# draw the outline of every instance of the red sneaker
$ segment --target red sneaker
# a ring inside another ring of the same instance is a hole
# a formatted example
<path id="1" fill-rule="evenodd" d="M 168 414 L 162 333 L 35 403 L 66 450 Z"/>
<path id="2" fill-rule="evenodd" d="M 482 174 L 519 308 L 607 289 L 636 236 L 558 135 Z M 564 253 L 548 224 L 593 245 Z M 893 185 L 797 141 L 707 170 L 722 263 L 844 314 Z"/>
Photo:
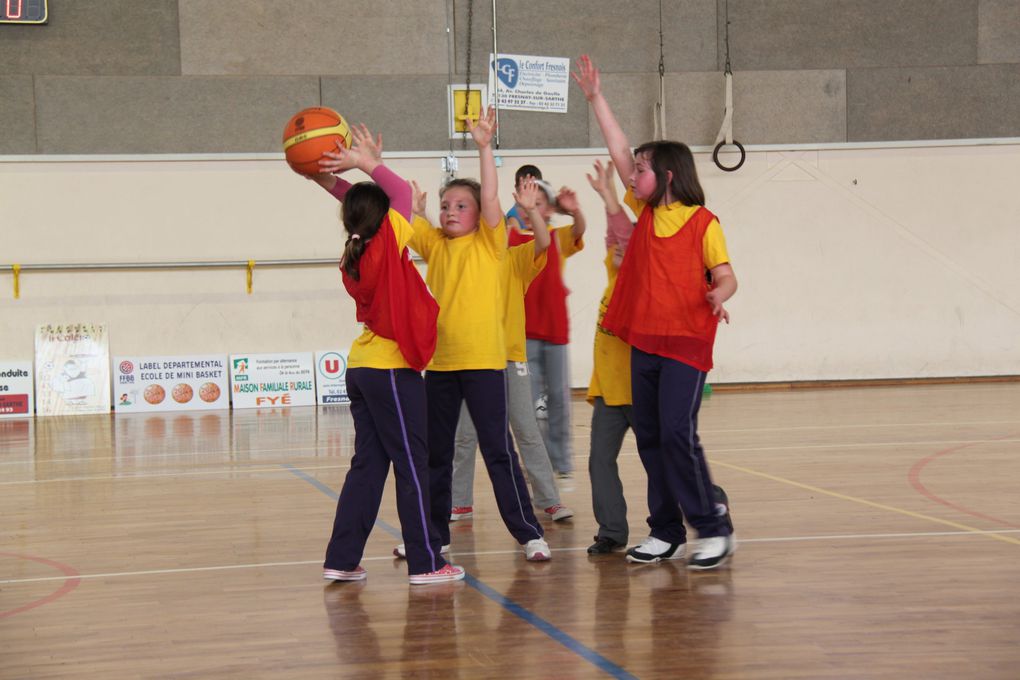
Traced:
<path id="1" fill-rule="evenodd" d="M 457 506 L 452 508 L 450 519 L 450 521 L 466 520 L 473 516 L 473 510 L 472 506 Z"/>

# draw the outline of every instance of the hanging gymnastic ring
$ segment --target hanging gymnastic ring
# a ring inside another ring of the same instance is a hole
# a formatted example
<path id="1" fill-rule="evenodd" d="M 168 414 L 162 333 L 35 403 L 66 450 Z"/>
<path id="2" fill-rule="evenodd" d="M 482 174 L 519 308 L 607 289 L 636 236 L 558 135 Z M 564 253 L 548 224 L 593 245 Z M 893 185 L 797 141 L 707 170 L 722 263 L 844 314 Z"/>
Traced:
<path id="1" fill-rule="evenodd" d="M 722 147 L 726 145 L 726 141 L 720 141 L 715 147 L 713 153 L 713 160 L 720 169 L 726 172 L 732 172 L 737 170 L 742 166 L 746 159 L 746 153 L 744 148 L 739 141 L 733 140 L 732 145 L 736 147 L 740 153 L 740 158 L 736 165 L 729 167 L 723 165 L 719 160 L 719 154 Z"/>

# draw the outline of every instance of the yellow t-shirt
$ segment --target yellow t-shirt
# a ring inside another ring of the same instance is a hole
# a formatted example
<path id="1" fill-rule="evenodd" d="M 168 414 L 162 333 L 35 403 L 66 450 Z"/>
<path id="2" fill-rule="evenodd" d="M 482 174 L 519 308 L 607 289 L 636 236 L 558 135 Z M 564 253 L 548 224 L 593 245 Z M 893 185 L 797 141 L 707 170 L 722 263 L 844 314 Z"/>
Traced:
<path id="1" fill-rule="evenodd" d="M 504 331 L 506 342 L 507 361 L 520 362 L 527 362 L 526 339 L 526 318 L 524 298 L 528 288 L 532 282 L 545 267 L 548 259 L 546 250 L 537 259 L 534 255 L 535 245 L 533 241 L 508 248 L 508 256 L 505 262 L 503 281 L 505 301 Z"/>
<path id="2" fill-rule="evenodd" d="M 667 238 L 676 234 L 701 206 L 688 206 L 679 201 L 654 207 L 654 229 L 656 237 Z M 724 236 L 718 220 L 713 219 L 707 228 L 703 240 L 703 258 L 706 269 L 730 262 Z M 636 198 L 629 187 L 624 198 L 625 204 L 639 217 L 647 203 Z"/>
<path id="3" fill-rule="evenodd" d="M 630 346 L 621 339 L 602 328 L 601 324 L 614 290 L 619 271 L 613 261 L 617 246 L 613 246 L 607 249 L 607 255 L 604 262 L 607 272 L 608 284 L 600 302 L 594 344 L 593 370 L 586 399 L 591 402 L 597 397 L 602 397 L 607 406 L 631 405 L 632 401 L 630 359 Z"/>
<path id="4" fill-rule="evenodd" d="M 396 341 L 376 335 L 365 326 L 362 334 L 354 341 L 350 350 L 348 360 L 348 368 L 367 368 L 388 369 L 411 368 L 403 356 Z M 407 245 L 413 235 L 413 230 L 407 220 L 399 213 L 391 209 L 388 213 L 396 240 L 399 255 Z"/>
<path id="5" fill-rule="evenodd" d="M 503 219 L 494 227 L 488 225 L 482 217 L 479 230 L 455 239 L 447 238 L 439 228 L 434 227 L 423 218 L 416 215 L 412 223 L 413 235 L 408 245 L 428 263 L 426 283 L 439 305 L 437 349 L 427 370 L 444 371 L 475 369 L 503 370 L 506 366 L 506 346 L 503 325 L 505 303 L 503 297 L 502 268 L 507 256 L 506 228 Z"/>

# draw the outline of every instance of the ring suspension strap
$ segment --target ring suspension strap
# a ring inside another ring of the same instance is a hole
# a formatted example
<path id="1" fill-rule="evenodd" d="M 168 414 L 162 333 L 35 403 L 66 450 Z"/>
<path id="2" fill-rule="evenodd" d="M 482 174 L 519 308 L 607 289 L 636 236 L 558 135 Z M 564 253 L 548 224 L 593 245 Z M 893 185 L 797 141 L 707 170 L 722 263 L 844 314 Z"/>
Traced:
<path id="1" fill-rule="evenodd" d="M 746 159 L 746 151 L 740 142 L 734 140 L 732 127 L 733 111 L 732 83 L 733 75 L 730 59 L 728 0 L 725 2 L 725 43 L 726 57 L 724 74 L 726 88 L 724 118 L 716 139 L 716 145 L 713 152 L 713 160 L 720 169 L 727 172 L 731 172 L 740 168 Z M 725 145 L 736 146 L 740 153 L 740 160 L 733 166 L 724 166 L 719 159 L 719 153 Z"/>
<path id="2" fill-rule="evenodd" d="M 666 138 L 665 111 L 665 75 L 664 52 L 663 22 L 662 17 L 662 0 L 659 0 L 659 21 L 660 57 L 658 66 L 659 80 L 659 96 L 653 116 L 654 136 L 655 140 L 662 140 Z"/>
<path id="3" fill-rule="evenodd" d="M 468 0 L 468 13 L 467 26 L 466 49 L 466 70 L 465 81 L 466 85 L 464 109 L 464 123 L 466 127 L 470 119 L 471 69 L 473 26 L 474 0 Z M 461 138 L 462 145 L 462 149 L 466 149 L 467 139 L 467 134 Z"/>
<path id="4" fill-rule="evenodd" d="M 451 26 L 451 19 L 454 9 L 452 4 L 454 0 L 448 0 L 448 8 L 446 32 L 447 36 L 448 72 L 448 86 L 450 90 L 450 96 L 452 100 L 453 75 L 455 55 L 453 39 L 453 32 Z M 444 173 L 443 182 L 443 186 L 456 177 L 458 166 L 457 158 L 454 154 L 453 135 L 448 135 L 449 152 L 447 156 L 441 160 L 441 168 Z M 453 112 L 454 117 L 457 112 Z"/>
<path id="5" fill-rule="evenodd" d="M 493 140 L 495 149 L 500 149 L 499 109 L 498 102 L 499 79 L 496 70 L 498 66 L 499 55 L 497 41 L 497 5 L 496 0 L 492 0 L 492 26 L 491 24 L 493 49 L 492 76 L 493 88 L 494 90 L 490 99 L 494 108 L 496 127 Z"/>

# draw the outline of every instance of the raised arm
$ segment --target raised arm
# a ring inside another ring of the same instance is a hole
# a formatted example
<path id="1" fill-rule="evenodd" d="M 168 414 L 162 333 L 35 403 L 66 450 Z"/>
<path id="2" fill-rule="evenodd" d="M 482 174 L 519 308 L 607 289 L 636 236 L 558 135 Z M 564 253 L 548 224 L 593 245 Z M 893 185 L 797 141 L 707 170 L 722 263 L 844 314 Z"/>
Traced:
<path id="1" fill-rule="evenodd" d="M 634 229 L 634 225 L 623 209 L 617 194 L 614 175 L 614 165 L 611 160 L 604 166 L 600 160 L 596 160 L 593 166 L 596 175 L 586 174 L 589 183 L 602 199 L 605 205 L 607 222 L 606 247 L 617 246 L 617 254 L 621 260 Z"/>
<path id="2" fill-rule="evenodd" d="M 498 180 L 494 154 L 491 144 L 492 138 L 496 128 L 496 118 L 495 109 L 490 106 L 483 117 L 476 123 L 468 119 L 469 131 L 479 149 L 481 196 L 481 214 L 487 224 L 491 227 L 498 226 L 503 216 L 498 197 Z"/>
<path id="3" fill-rule="evenodd" d="M 586 230 L 586 221 L 575 192 L 567 187 L 562 187 L 557 196 L 556 202 L 560 212 L 569 216 L 573 219 L 571 234 L 574 241 L 579 241 L 583 236 Z"/>
<path id="4" fill-rule="evenodd" d="M 580 87 L 591 106 L 619 175 L 625 186 L 629 181 L 634 165 L 633 155 L 628 140 L 601 91 L 599 71 L 587 55 L 582 55 L 577 62 L 578 72 L 571 72 L 571 76 Z"/>
<path id="5" fill-rule="evenodd" d="M 536 259 L 549 248 L 551 238 L 548 226 L 537 206 L 537 199 L 540 192 L 545 191 L 538 186 L 533 178 L 527 177 L 522 181 L 520 190 L 513 193 L 515 200 L 527 214 L 531 225 L 534 239 L 534 255 Z"/>

